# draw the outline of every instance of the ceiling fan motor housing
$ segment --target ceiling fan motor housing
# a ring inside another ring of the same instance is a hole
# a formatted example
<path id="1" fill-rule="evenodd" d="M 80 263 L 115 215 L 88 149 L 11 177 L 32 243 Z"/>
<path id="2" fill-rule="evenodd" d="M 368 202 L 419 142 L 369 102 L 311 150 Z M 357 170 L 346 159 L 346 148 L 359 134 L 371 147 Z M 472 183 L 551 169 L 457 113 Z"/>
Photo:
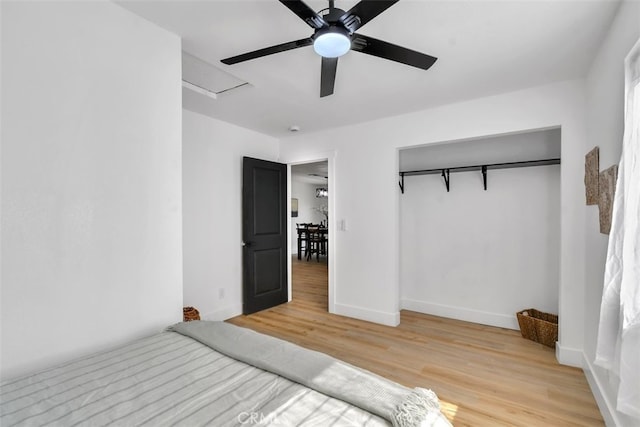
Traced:
<path id="1" fill-rule="evenodd" d="M 345 11 L 339 8 L 331 7 L 328 9 L 328 13 L 322 16 L 325 21 L 331 24 L 338 22 L 341 17 L 345 14 Z"/>

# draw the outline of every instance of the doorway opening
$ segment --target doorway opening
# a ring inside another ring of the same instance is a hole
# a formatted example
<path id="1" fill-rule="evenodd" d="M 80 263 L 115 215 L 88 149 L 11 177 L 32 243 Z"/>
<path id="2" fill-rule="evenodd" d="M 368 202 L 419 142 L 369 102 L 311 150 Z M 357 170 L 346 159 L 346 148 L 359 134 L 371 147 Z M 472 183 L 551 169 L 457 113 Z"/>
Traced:
<path id="1" fill-rule="evenodd" d="M 318 310 L 325 312 L 329 311 L 328 302 L 329 238 L 329 187 L 328 160 L 309 163 L 291 165 L 291 214 L 290 229 L 292 302 L 304 304 L 306 309 Z"/>

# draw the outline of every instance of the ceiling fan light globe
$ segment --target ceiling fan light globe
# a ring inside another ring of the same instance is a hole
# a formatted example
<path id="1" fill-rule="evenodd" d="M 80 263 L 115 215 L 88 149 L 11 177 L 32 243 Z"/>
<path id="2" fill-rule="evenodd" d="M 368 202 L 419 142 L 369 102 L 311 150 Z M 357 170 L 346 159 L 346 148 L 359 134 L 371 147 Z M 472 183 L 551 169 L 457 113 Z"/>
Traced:
<path id="1" fill-rule="evenodd" d="M 316 53 L 322 57 L 331 58 L 337 58 L 347 53 L 351 48 L 351 41 L 349 37 L 341 32 L 327 31 L 328 32 L 319 33 L 314 39 L 313 47 Z"/>

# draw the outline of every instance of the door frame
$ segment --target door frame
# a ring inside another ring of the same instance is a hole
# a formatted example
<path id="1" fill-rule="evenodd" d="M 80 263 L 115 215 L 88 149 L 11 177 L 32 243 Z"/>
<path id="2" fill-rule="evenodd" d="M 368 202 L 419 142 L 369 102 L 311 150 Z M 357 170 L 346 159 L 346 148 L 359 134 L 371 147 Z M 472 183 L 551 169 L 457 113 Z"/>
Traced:
<path id="1" fill-rule="evenodd" d="M 292 264 L 291 259 L 292 255 L 291 216 L 291 166 L 296 165 L 326 161 L 328 162 L 328 211 L 329 215 L 328 228 L 328 235 L 330 236 L 328 240 L 328 313 L 335 313 L 335 306 L 336 284 L 335 278 L 336 264 L 336 241 L 339 237 L 337 233 L 335 210 L 335 194 L 336 184 L 335 163 L 336 151 L 326 151 L 324 152 L 303 154 L 288 156 L 279 159 L 279 162 L 287 164 L 287 210 L 289 222 L 287 243 L 288 247 L 287 251 L 288 255 L 288 285 L 289 293 L 288 300 L 292 301 Z"/>

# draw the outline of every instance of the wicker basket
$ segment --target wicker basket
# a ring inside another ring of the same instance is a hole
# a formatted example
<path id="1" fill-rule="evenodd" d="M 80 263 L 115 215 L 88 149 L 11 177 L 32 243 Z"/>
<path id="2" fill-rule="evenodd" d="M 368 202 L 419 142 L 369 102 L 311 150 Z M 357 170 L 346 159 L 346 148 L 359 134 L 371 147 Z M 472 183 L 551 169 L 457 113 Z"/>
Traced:
<path id="1" fill-rule="evenodd" d="M 558 338 L 558 316 L 553 314 L 542 312 L 535 309 L 527 309 L 516 313 L 521 332 L 523 337 L 553 348 Z"/>
<path id="2" fill-rule="evenodd" d="M 187 322 L 190 321 L 196 320 L 200 320 L 200 316 L 198 311 L 196 308 L 192 307 L 188 306 L 190 307 L 183 307 L 183 321 Z"/>

